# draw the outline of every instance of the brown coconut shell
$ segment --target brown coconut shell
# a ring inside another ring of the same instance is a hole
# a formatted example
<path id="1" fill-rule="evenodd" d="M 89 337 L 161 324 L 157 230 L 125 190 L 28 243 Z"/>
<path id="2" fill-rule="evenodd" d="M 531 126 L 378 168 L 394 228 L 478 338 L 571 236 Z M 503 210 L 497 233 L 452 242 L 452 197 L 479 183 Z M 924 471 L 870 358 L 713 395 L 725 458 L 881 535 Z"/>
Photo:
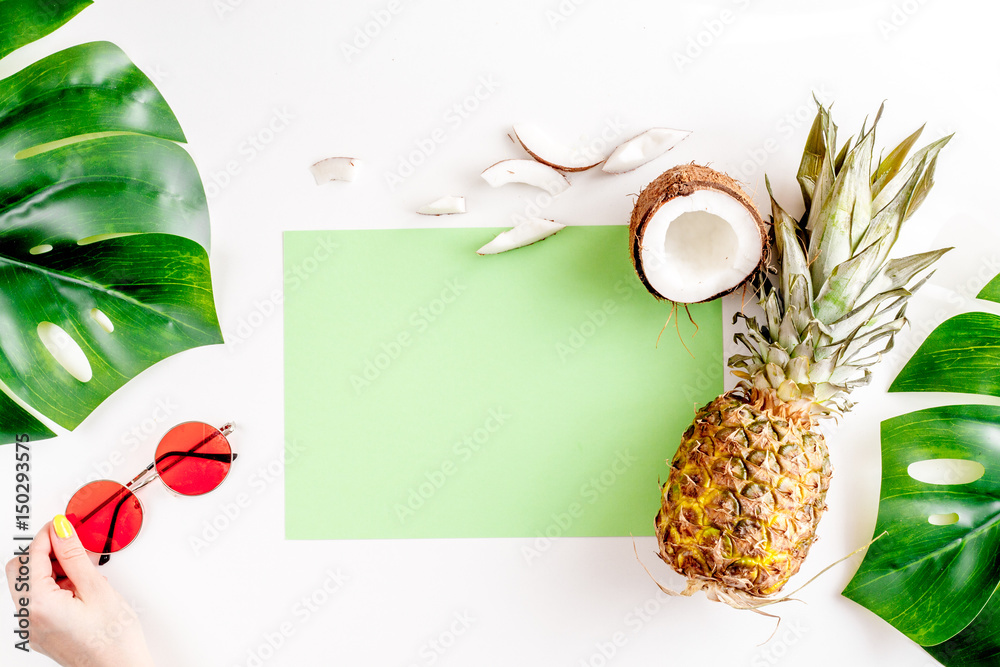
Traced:
<path id="1" fill-rule="evenodd" d="M 734 178 L 708 167 L 691 163 L 673 167 L 662 174 L 648 185 L 640 194 L 635 204 L 631 215 L 629 236 L 631 259 L 637 275 L 642 283 L 653 296 L 661 300 L 669 300 L 652 286 L 643 270 L 641 254 L 641 241 L 648 222 L 661 206 L 675 198 L 690 195 L 699 190 L 715 190 L 736 200 L 750 213 L 758 228 L 762 250 L 760 262 L 747 276 L 745 280 L 701 302 L 711 301 L 734 291 L 743 285 L 765 265 L 767 257 L 766 249 L 768 229 L 754 203 Z"/>
<path id="2" fill-rule="evenodd" d="M 513 134 L 517 141 L 525 152 L 529 154 L 533 159 L 541 163 L 563 172 L 572 173 L 585 171 L 593 168 L 599 165 L 607 159 L 607 156 L 602 157 L 591 164 L 580 166 L 570 166 L 558 164 L 546 159 L 530 148 L 515 130 Z"/>

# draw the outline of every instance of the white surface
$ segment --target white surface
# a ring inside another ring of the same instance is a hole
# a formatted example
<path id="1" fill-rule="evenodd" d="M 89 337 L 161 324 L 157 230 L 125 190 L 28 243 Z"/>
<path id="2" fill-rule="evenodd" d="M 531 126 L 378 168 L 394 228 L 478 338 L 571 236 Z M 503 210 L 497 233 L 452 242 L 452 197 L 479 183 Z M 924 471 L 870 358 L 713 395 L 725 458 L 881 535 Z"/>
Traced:
<path id="1" fill-rule="evenodd" d="M 978 289 L 1000 270 L 1000 246 L 995 208 L 997 5 L 989 2 L 737 0 L 684 2 L 560 0 L 490 4 L 454 1 L 280 2 L 261 0 L 176 0 L 161 3 L 100 0 L 63 29 L 0 63 L 4 74 L 55 50 L 88 40 L 113 40 L 155 80 L 181 121 L 211 197 L 214 287 L 227 345 L 192 350 L 151 368 L 100 407 L 73 433 L 34 447 L 33 513 L 36 527 L 61 510 L 70 493 L 90 474 L 126 480 L 148 463 L 159 434 L 182 419 L 236 420 L 240 458 L 223 488 L 203 498 L 173 498 L 157 484 L 143 490 L 148 519 L 140 538 L 103 571 L 138 609 L 159 665 L 234 667 L 241 665 L 679 665 L 867 665 L 911 667 L 936 663 L 871 613 L 838 595 L 859 561 L 840 565 L 780 610 L 786 619 L 771 644 L 772 621 L 703 600 L 665 600 L 639 566 L 628 539 L 561 539 L 528 565 L 521 551 L 536 540 L 289 542 L 283 541 L 281 232 L 295 229 L 511 226 L 513 215 L 540 215 L 572 224 L 626 224 L 634 195 L 666 167 L 698 159 L 743 180 L 765 210 L 764 167 L 783 205 L 795 215 L 802 209 L 793 175 L 813 112 L 812 93 L 829 102 L 845 139 L 887 99 L 880 144 L 895 143 L 926 120 L 925 140 L 958 131 L 939 161 L 938 186 L 911 225 L 907 250 L 959 245 L 909 312 L 915 319 L 873 386 L 858 393 L 862 406 L 829 435 L 836 472 L 818 542 L 803 572 L 806 577 L 867 541 L 874 525 L 879 477 L 877 424 L 881 418 L 953 399 L 942 396 L 885 396 L 885 386 L 920 339 Z M 611 145 L 653 126 L 691 128 L 694 134 L 661 159 L 622 177 L 590 172 L 573 176 L 574 186 L 556 200 L 523 185 L 491 189 L 478 174 L 497 160 L 524 156 L 506 135 L 514 122 L 535 122 L 567 145 L 582 139 Z M 356 155 L 366 166 L 356 182 L 315 186 L 308 166 L 329 155 Z M 462 194 L 470 201 L 466 216 L 428 220 L 413 210 L 444 191 Z M 654 539 L 640 538 L 637 551 L 658 579 L 677 588 L 681 582 L 654 555 Z M 12 505 L 12 450 L 0 449 L 0 506 Z M 47 660 L 14 652 L 5 631 L 0 665 L 43 665 Z M 330 571 L 348 577 L 337 593 L 323 593 Z M 10 623 L 12 607 L 4 595 L 0 613 Z M 312 596 L 326 602 L 309 610 L 301 601 Z M 197 552 L 189 542 L 197 536 L 211 543 Z M 680 434 L 664 434 L 665 452 Z M 211 523 L 227 526 L 212 538 Z M 402 182 L 390 189 L 386 173 Z"/>

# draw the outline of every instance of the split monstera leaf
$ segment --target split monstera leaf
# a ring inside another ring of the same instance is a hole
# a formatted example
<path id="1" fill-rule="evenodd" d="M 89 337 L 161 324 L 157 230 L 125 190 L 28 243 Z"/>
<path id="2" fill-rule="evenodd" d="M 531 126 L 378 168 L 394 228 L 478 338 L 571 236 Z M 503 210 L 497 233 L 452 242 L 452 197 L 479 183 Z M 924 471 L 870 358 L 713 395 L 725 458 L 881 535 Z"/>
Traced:
<path id="1" fill-rule="evenodd" d="M 195 163 L 178 143 L 186 140 L 176 118 L 151 81 L 113 44 L 98 41 L 60 51 L 0 80 L 0 390 L 0 444 L 23 434 L 34 440 L 55 435 L 35 414 L 72 430 L 106 398 L 140 372 L 170 355 L 198 346 L 223 342 L 214 303 L 209 265 L 209 218 L 204 190 Z M 87 0 L 3 0 L 0 4 L 0 57 L 55 30 L 91 3 Z M 66 364 L 66 350 L 77 354 L 75 369 Z"/>
<path id="2" fill-rule="evenodd" d="M 843 593 L 888 621 L 948 667 L 975 667 L 1000 664 L 1000 407 L 993 405 L 944 405 L 895 417 L 882 422 L 882 486 L 875 534 L 888 534 L 871 545 L 860 569 Z M 1000 316 L 984 312 L 969 312 L 955 316 L 938 326 L 920 347 L 889 388 L 894 392 L 958 392 L 1000 397 Z M 1000 303 L 1000 274 L 979 293 L 978 298 Z M 929 477 L 917 471 L 930 460 L 938 466 L 938 475 Z"/>

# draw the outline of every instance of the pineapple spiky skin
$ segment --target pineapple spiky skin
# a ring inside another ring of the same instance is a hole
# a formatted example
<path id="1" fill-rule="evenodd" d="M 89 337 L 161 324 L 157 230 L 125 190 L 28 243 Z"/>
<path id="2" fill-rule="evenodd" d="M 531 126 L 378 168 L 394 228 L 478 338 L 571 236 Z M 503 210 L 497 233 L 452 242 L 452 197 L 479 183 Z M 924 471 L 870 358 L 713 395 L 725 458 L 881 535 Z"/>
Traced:
<path id="1" fill-rule="evenodd" d="M 800 567 L 814 539 L 816 527 L 826 507 L 825 498 L 832 473 L 827 447 L 808 410 L 803 414 L 789 414 L 788 406 L 763 392 L 738 390 L 721 395 L 698 412 L 673 458 L 669 479 L 662 487 L 662 504 L 656 523 L 661 558 L 689 580 L 717 581 L 728 589 L 762 597 L 777 592 Z"/>
<path id="2" fill-rule="evenodd" d="M 733 356 L 728 363 L 739 380 L 738 386 L 701 409 L 674 457 L 669 478 L 661 489 L 662 507 L 655 520 L 661 558 L 689 580 L 685 595 L 704 589 L 714 598 L 747 608 L 756 599 L 777 593 L 800 567 L 815 537 L 831 475 L 828 452 L 817 420 L 850 410 L 850 391 L 870 381 L 870 367 L 892 348 L 895 334 L 904 326 L 906 301 L 927 280 L 932 266 L 948 248 L 892 259 L 889 255 L 907 219 L 916 211 L 932 187 L 938 154 L 951 137 L 940 138 L 907 157 L 922 131 L 918 129 L 881 160 L 874 157 L 874 136 L 881 110 L 870 127 L 838 149 L 829 110 L 820 104 L 797 173 L 806 211 L 798 221 L 784 211 L 771 195 L 774 266 L 754 277 L 764 318 L 741 315 L 747 330 L 734 336 L 748 353 Z"/>

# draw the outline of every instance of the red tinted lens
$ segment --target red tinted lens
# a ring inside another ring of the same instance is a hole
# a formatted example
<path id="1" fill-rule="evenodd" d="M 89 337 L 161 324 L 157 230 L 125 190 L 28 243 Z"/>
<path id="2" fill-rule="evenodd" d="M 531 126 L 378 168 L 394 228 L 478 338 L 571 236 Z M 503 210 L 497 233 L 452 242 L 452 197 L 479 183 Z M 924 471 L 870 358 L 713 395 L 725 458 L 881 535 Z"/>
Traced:
<path id="1" fill-rule="evenodd" d="M 225 436 L 217 429 L 208 424 L 197 422 L 187 422 L 174 427 L 163 438 L 156 449 L 155 460 L 156 469 L 162 481 L 175 492 L 185 495 L 198 495 L 206 493 L 219 486 L 228 473 L 232 462 L 232 450 Z"/>
<path id="2" fill-rule="evenodd" d="M 87 484 L 76 492 L 68 503 L 65 514 L 79 536 L 84 547 L 94 553 L 113 553 L 127 546 L 136 536 L 140 530 L 143 518 L 143 511 L 138 499 L 132 492 L 119 483 L 107 480 L 102 480 Z"/>

